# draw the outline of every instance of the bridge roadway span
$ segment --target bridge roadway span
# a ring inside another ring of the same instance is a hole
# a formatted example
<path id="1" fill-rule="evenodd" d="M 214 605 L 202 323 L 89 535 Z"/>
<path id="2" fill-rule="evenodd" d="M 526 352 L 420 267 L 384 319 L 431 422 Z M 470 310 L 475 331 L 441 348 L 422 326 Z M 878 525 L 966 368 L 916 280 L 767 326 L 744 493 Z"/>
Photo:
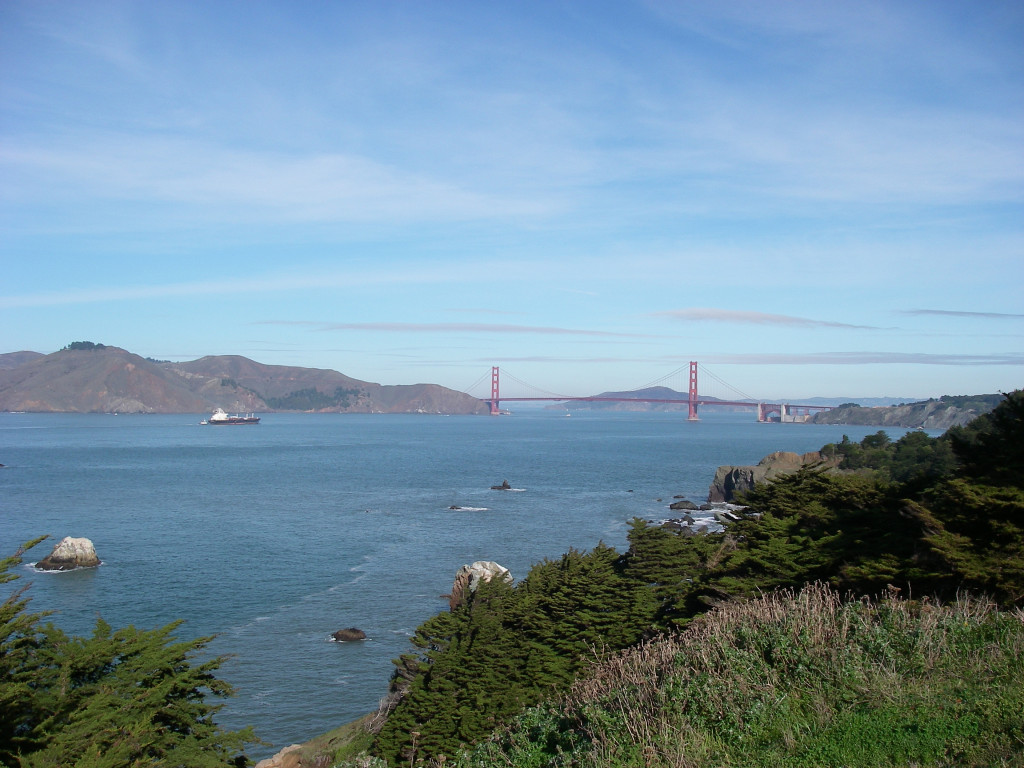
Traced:
<path id="1" fill-rule="evenodd" d="M 804 421 L 812 410 L 829 410 L 832 406 L 766 403 L 749 400 L 741 401 L 730 401 L 711 398 L 701 398 L 698 393 L 698 363 L 692 360 L 689 364 L 689 390 L 686 398 L 662 398 L 618 396 L 584 396 L 578 397 L 551 395 L 535 397 L 501 397 L 500 392 L 500 368 L 493 365 L 491 373 L 491 398 L 479 398 L 489 404 L 491 414 L 500 414 L 500 402 L 534 402 L 541 401 L 564 402 L 638 402 L 672 404 L 688 404 L 688 420 L 698 421 L 697 406 L 728 406 L 757 408 L 758 422 L 774 420 L 771 414 L 778 414 L 777 421 Z M 800 418 L 795 414 L 799 411 L 804 413 Z"/>
<path id="2" fill-rule="evenodd" d="M 758 421 L 769 421 L 769 414 L 777 413 L 779 420 L 797 420 L 793 414 L 798 411 L 808 412 L 832 410 L 833 406 L 796 404 L 766 403 L 746 401 L 732 401 L 702 398 L 664 398 L 589 396 L 506 397 L 500 396 L 499 402 L 621 402 L 675 404 L 687 404 L 691 409 L 690 420 L 697 420 L 694 410 L 695 406 L 727 406 L 753 408 L 758 409 Z M 490 398 L 479 398 L 492 405 L 492 414 L 498 411 L 498 402 Z"/>

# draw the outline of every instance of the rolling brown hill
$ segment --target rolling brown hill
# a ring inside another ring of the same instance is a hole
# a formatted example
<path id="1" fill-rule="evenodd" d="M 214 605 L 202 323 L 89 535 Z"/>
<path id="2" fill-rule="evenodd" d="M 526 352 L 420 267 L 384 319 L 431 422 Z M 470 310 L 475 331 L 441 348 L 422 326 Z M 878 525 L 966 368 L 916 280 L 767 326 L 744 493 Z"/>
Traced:
<path id="1" fill-rule="evenodd" d="M 239 356 L 210 356 L 186 363 L 155 362 L 116 347 L 98 345 L 88 349 L 65 349 L 49 355 L 26 357 L 27 361 L 6 369 L 0 364 L 0 411 L 52 412 L 207 413 L 219 407 L 232 412 L 305 411 L 348 413 L 487 413 L 486 405 L 468 395 L 433 384 L 390 386 L 361 381 L 332 370 L 267 365 Z"/>
<path id="2" fill-rule="evenodd" d="M 40 353 L 29 351 L 21 351 L 17 352 L 0 354 L 0 370 L 8 370 L 44 356 Z"/>

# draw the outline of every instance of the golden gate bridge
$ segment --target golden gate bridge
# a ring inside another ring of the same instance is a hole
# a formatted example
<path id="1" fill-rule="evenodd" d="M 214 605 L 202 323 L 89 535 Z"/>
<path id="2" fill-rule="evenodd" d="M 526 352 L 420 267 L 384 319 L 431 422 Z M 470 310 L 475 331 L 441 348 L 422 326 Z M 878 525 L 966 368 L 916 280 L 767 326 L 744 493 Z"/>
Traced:
<path id="1" fill-rule="evenodd" d="M 632 390 L 593 396 L 578 396 L 562 395 L 543 391 L 514 377 L 506 372 L 504 377 L 512 379 L 514 383 L 536 393 L 529 396 L 510 396 L 501 394 L 502 373 L 499 366 L 492 366 L 490 374 L 490 395 L 476 397 L 489 405 L 491 415 L 502 415 L 501 402 L 624 402 L 687 405 L 688 421 L 699 421 L 698 410 L 699 406 L 722 406 L 746 408 L 756 408 L 758 422 L 772 421 L 791 422 L 805 421 L 812 412 L 829 410 L 834 406 L 765 402 L 743 393 L 694 361 L 690 361 L 688 368 L 688 387 L 684 397 L 675 398 L 646 394 L 659 387 L 669 392 L 674 391 L 662 385 L 680 375 L 687 367 L 683 366 L 655 381 Z M 723 399 L 698 393 L 698 373 L 710 378 L 739 397 L 741 399 Z M 466 390 L 469 394 L 487 379 L 485 374 Z"/>

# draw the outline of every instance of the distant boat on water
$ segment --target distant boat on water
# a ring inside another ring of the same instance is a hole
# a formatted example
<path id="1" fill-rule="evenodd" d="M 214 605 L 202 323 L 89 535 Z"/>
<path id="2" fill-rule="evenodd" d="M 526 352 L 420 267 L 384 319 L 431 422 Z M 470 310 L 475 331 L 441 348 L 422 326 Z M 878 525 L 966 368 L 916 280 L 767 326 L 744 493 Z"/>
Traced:
<path id="1" fill-rule="evenodd" d="M 200 422 L 201 425 L 228 425 L 251 424 L 258 424 L 261 418 L 253 414 L 241 415 L 230 415 L 222 409 L 218 408 L 211 416 L 211 417 Z"/>

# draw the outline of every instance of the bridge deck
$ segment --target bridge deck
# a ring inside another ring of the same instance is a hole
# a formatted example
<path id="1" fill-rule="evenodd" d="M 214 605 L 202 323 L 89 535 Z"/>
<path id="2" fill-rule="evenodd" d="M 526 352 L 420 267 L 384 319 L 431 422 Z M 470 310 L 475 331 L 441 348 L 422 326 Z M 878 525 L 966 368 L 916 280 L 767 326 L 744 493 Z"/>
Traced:
<path id="1" fill-rule="evenodd" d="M 534 397 L 508 397 L 500 396 L 500 402 L 537 402 L 541 401 L 554 402 L 627 402 L 681 404 L 688 404 L 692 401 L 687 398 L 676 399 L 658 398 L 645 398 L 584 396 L 580 397 L 564 396 Z M 780 407 L 783 403 L 756 402 L 746 401 L 731 401 L 699 398 L 692 402 L 699 406 L 730 406 L 758 408 L 764 406 L 773 407 Z M 791 403 L 785 403 L 787 408 L 794 408 L 818 410 L 831 410 L 833 406 L 795 404 Z M 484 402 L 491 402 L 492 398 L 478 398 Z"/>

